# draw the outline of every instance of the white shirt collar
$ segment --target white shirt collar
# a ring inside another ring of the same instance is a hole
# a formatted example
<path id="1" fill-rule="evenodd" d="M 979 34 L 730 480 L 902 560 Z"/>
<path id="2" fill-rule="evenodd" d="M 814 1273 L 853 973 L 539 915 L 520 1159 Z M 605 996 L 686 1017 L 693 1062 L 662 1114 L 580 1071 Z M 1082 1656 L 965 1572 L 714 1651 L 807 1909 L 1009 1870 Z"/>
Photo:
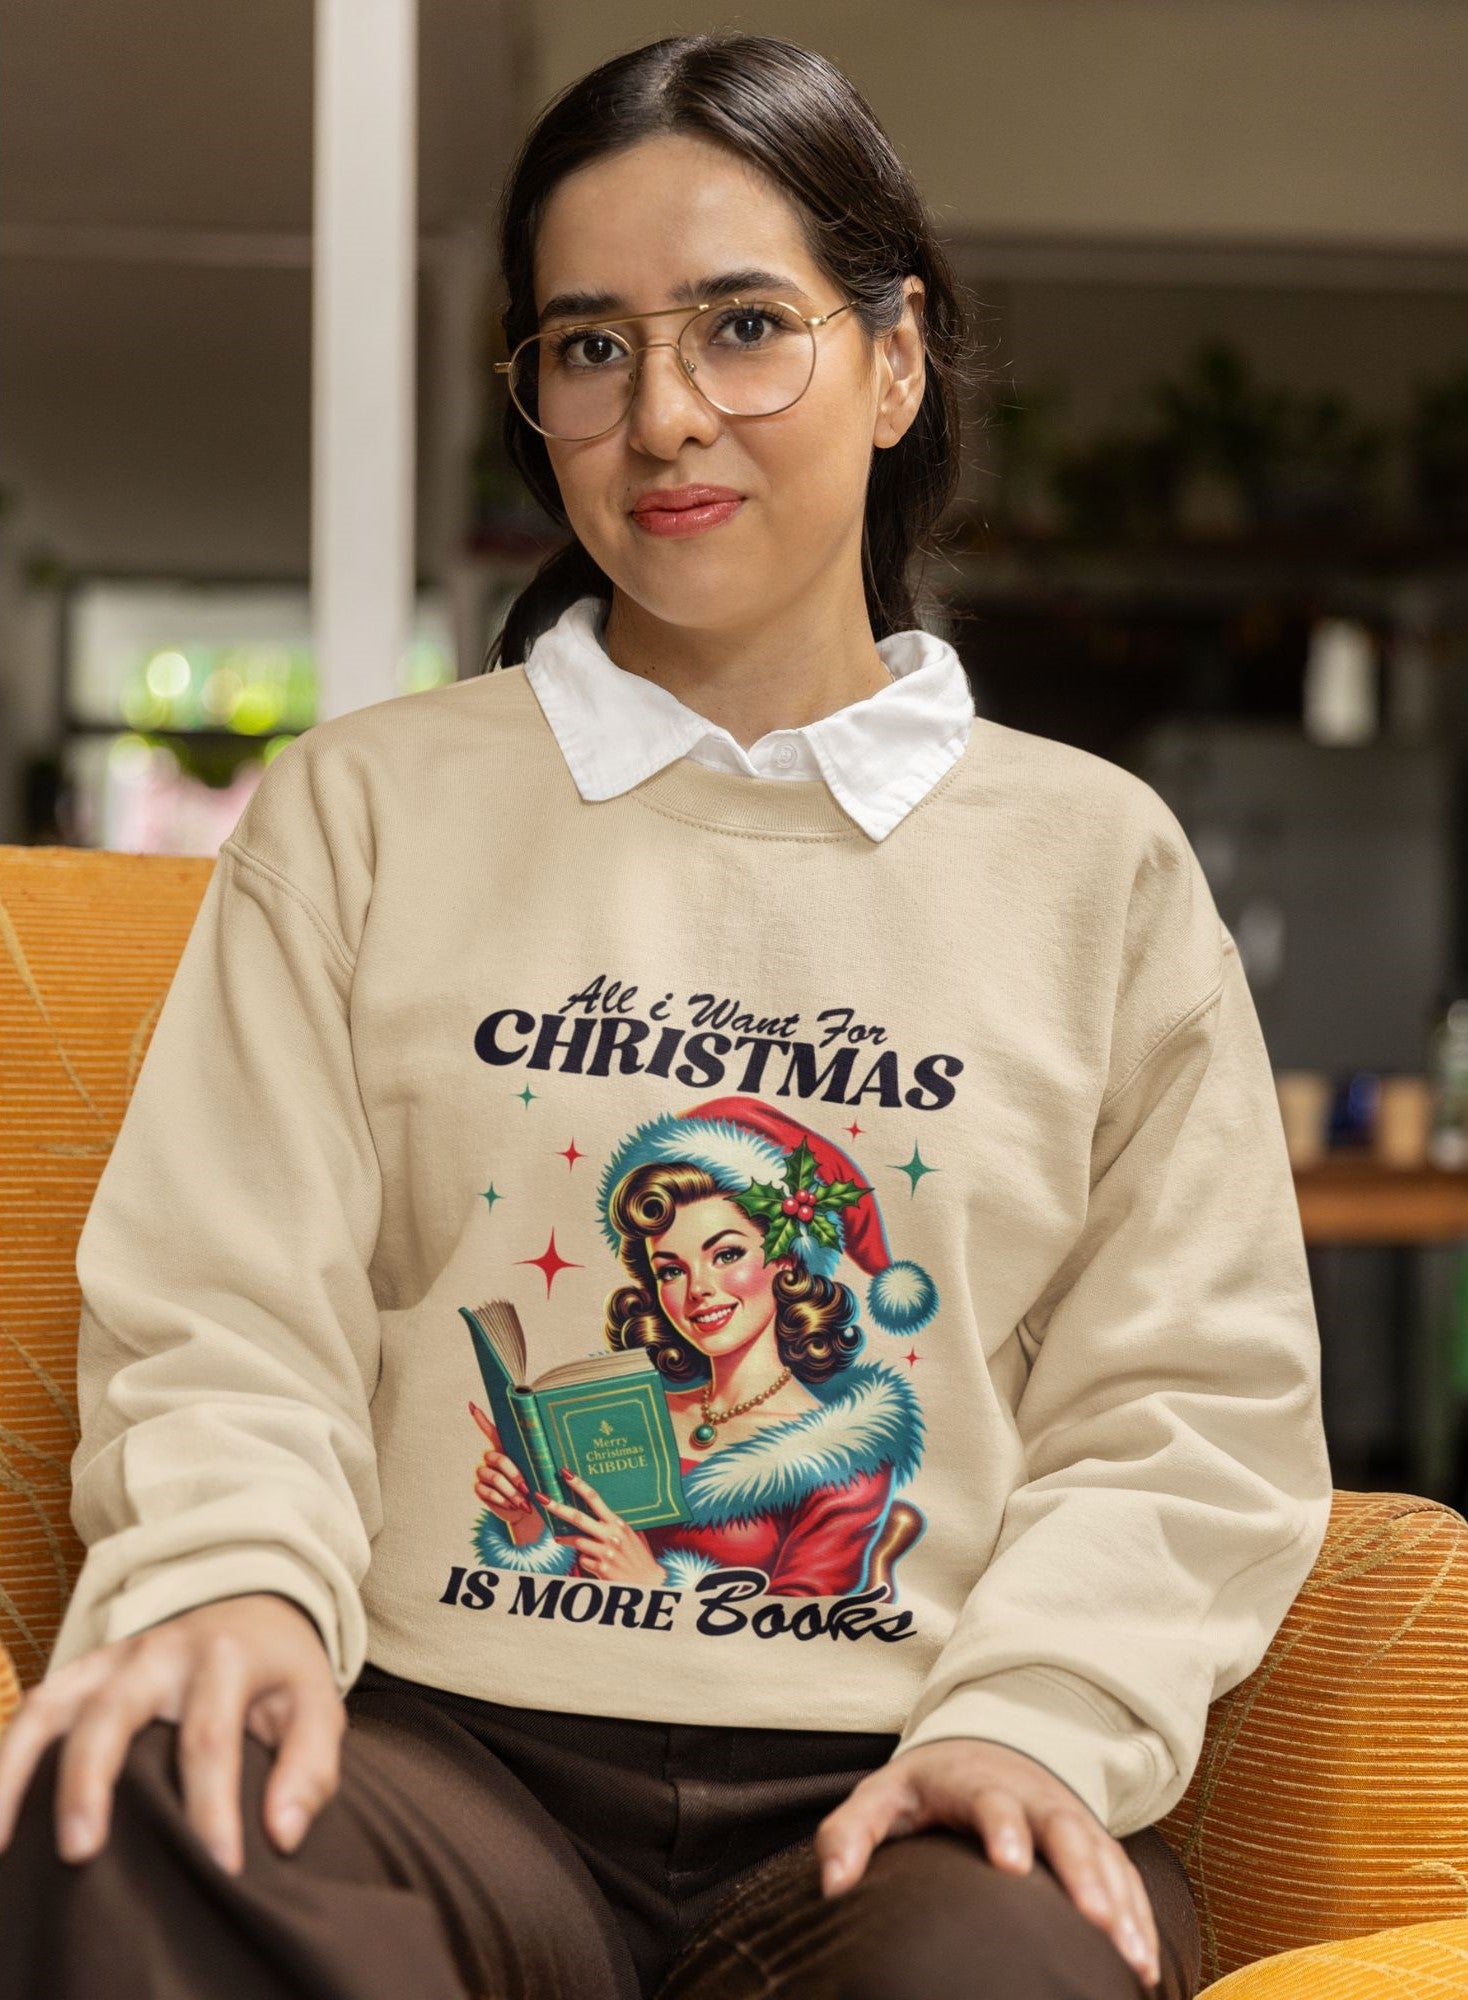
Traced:
<path id="1" fill-rule="evenodd" d="M 883 839 L 959 759 L 976 715 L 970 684 L 957 652 L 947 641 L 920 628 L 905 629 L 879 642 L 877 650 L 894 679 L 873 694 L 799 728 L 772 730 L 745 750 L 727 730 L 703 717 L 661 685 L 619 668 L 600 643 L 605 602 L 591 594 L 576 600 L 530 647 L 523 668 L 584 800 L 601 800 L 624 793 L 680 757 L 759 778 L 823 778 L 839 804 L 873 840 Z"/>

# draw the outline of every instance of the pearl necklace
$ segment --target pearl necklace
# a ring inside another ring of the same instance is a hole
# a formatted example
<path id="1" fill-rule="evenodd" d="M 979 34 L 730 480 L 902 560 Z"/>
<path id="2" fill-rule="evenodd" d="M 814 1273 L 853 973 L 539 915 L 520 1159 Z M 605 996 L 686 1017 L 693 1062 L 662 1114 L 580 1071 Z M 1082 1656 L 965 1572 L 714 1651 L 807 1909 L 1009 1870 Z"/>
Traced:
<path id="1" fill-rule="evenodd" d="M 711 1409 L 708 1386 L 701 1391 L 700 1405 L 703 1422 L 694 1428 L 691 1434 L 691 1441 L 700 1448 L 705 1448 L 714 1442 L 716 1437 L 716 1426 L 764 1401 L 786 1383 L 791 1378 L 791 1370 L 786 1366 L 775 1381 L 757 1395 L 717 1413 Z"/>

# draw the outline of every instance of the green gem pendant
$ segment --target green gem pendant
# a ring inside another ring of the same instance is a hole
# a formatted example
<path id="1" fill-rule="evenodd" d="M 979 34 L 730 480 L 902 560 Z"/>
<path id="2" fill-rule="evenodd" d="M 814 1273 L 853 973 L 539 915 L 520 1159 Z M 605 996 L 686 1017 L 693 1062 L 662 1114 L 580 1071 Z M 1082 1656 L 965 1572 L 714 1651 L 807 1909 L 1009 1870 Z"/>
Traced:
<path id="1" fill-rule="evenodd" d="M 713 1425 L 706 1423 L 701 1423 L 693 1429 L 691 1436 L 692 1440 L 696 1445 L 705 1446 L 710 1444 L 716 1439 L 716 1430 Z"/>

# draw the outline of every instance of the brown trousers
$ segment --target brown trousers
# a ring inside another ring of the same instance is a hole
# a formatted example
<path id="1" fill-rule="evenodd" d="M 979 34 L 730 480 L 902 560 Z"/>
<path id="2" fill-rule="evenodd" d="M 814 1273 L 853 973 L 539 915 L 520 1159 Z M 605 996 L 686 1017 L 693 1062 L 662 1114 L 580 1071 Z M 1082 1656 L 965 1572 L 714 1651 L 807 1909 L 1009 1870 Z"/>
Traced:
<path id="1" fill-rule="evenodd" d="M 245 1869 L 235 1876 L 220 1868 L 186 1821 L 176 1773 L 177 1725 L 156 1719 L 135 1736 L 117 1785 L 107 1846 L 81 1865 L 58 1859 L 53 1820 L 59 1742 L 40 1761 L 0 1868 L 0 2000 L 205 2000 L 567 2000 L 1042 2000 L 1138 2000 L 1144 1989 L 1108 1936 L 1078 1911 L 1043 1856 L 1025 1877 L 992 1868 L 976 1835 L 934 1828 L 883 1842 L 854 1889 L 824 1900 L 810 1840 L 818 1822 L 895 1748 L 895 1735 L 678 1725 L 522 1709 L 445 1694 L 368 1666 L 348 1696 L 340 1785 L 291 1856 L 274 1849 L 260 1817 L 273 1752 L 247 1734 L 243 1770 Z M 1165 2000 L 1192 2000 L 1200 1980 L 1200 1937 L 1186 1875 L 1162 1837 L 1150 1827 L 1122 1843 L 1145 1880 L 1157 1919 Z"/>

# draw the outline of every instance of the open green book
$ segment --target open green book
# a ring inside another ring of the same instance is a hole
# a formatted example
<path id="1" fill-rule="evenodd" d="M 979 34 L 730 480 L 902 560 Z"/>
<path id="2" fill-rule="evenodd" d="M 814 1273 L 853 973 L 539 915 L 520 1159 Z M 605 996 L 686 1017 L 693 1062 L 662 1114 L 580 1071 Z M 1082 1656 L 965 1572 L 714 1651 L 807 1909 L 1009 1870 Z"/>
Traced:
<path id="1" fill-rule="evenodd" d="M 494 1423 L 505 1447 L 531 1488 L 577 1505 L 576 1494 L 561 1485 L 557 1468 L 564 1465 L 596 1489 L 609 1508 L 634 1528 L 654 1527 L 691 1518 L 682 1487 L 677 1443 L 659 1372 L 644 1349 L 610 1351 L 559 1364 L 527 1383 L 527 1349 L 517 1308 L 509 1300 L 491 1300 L 476 1308 L 458 1307 L 469 1328 Z M 553 1533 L 565 1533 L 568 1525 L 535 1503 Z"/>

